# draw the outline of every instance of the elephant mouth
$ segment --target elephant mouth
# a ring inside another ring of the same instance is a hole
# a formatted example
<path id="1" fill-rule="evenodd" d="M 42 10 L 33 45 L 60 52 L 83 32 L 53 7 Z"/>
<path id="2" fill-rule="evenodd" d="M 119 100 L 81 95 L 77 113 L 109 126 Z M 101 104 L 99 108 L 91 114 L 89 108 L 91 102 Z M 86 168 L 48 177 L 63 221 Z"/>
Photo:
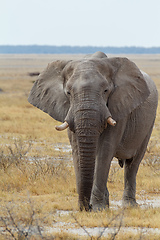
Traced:
<path id="1" fill-rule="evenodd" d="M 69 123 L 68 125 L 67 121 L 63 121 L 65 122 L 63 123 L 62 124 L 58 126 L 56 124 L 55 129 L 58 131 L 62 131 L 68 128 L 69 127 Z M 115 126 L 116 125 L 116 121 L 110 116 L 111 117 L 108 117 L 106 121 L 105 127 L 106 129 L 108 124 L 112 126 Z"/>

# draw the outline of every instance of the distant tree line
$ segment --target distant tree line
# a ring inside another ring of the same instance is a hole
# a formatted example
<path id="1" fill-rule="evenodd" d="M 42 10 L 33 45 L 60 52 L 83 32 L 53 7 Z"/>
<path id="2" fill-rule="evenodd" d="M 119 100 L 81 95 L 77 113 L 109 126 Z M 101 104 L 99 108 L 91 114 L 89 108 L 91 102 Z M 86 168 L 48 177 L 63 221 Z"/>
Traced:
<path id="1" fill-rule="evenodd" d="M 0 45 L 0 54 L 89 54 L 93 53 L 97 51 L 101 51 L 110 54 L 160 54 L 160 47 L 152 47 L 148 48 L 142 47 L 134 47 L 136 46 L 128 47 L 103 47 L 83 46 L 57 46 L 39 45 Z"/>

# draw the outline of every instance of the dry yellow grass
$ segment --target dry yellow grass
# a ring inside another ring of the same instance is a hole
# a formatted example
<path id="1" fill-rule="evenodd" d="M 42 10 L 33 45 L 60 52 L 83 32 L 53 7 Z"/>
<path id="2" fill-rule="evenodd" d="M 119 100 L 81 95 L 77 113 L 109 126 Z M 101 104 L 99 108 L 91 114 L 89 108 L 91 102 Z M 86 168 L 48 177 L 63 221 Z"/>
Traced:
<path id="1" fill-rule="evenodd" d="M 70 58 L 70 56 L 42 55 L 0 55 L 0 89 L 3 89 L 0 93 L 0 195 L 0 217 L 8 215 L 8 208 L 17 223 L 20 223 L 26 226 L 30 223 L 33 210 L 38 222 L 34 221 L 33 225 L 53 226 L 55 222 L 63 222 L 77 224 L 73 227 L 87 226 L 85 227 L 107 227 L 111 219 L 122 211 L 121 207 L 115 208 L 101 212 L 95 213 L 77 212 L 78 208 L 74 170 L 71 160 L 71 153 L 63 152 L 63 147 L 69 144 L 66 131 L 59 133 L 54 128 L 56 121 L 41 111 L 31 106 L 27 101 L 28 94 L 36 77 L 30 77 L 27 73 L 36 71 L 41 72 L 48 63 L 59 58 L 65 59 Z M 159 159 L 160 113 L 160 107 L 158 107 L 156 122 L 146 156 L 140 167 L 137 179 L 137 199 L 143 202 L 147 199 L 160 195 L 160 161 L 152 164 L 156 159 Z M 123 213 L 123 227 L 160 228 L 160 208 L 136 209 L 126 209 Z M 160 55 L 132 55 L 128 57 L 133 60 L 140 68 L 150 74 L 160 91 Z M 119 168 L 118 164 L 113 164 L 110 174 L 108 185 L 110 193 L 110 201 L 118 201 L 122 198 L 123 188 L 123 169 Z M 119 232 L 115 239 L 140 239 L 141 233 L 124 233 Z M 62 233 L 58 233 L 57 239 L 75 239 L 72 234 Z M 61 215 L 57 215 L 57 210 L 68 210 L 72 213 Z M 159 239 L 155 236 L 143 235 L 143 239 Z M 117 219 L 111 222 L 109 227 L 113 227 L 117 223 Z M 61 146 L 61 151 L 57 151 L 54 146 L 58 144 Z M 78 58 L 80 56 L 71 56 L 72 59 Z M 1 220 L 0 226 L 5 226 Z M 30 143 L 32 148 L 28 149 Z M 25 154 L 27 149 L 29 151 Z M 97 239 L 96 237 L 91 239 Z"/>

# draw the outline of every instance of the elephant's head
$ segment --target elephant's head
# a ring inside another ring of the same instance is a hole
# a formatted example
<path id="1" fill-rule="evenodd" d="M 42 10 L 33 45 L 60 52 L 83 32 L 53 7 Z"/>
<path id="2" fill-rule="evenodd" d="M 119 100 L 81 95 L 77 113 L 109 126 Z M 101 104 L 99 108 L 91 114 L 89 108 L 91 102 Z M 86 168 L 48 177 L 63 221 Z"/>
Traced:
<path id="1" fill-rule="evenodd" d="M 125 58 L 106 58 L 103 53 L 103 57 L 94 56 L 75 61 L 57 61 L 50 64 L 39 77 L 32 89 L 29 98 L 29 102 L 42 110 L 58 121 L 63 122 L 63 124 L 56 127 L 58 130 L 62 130 L 68 127 L 75 134 L 77 141 L 79 162 L 80 174 L 81 177 L 78 185 L 79 198 L 80 206 L 87 209 L 90 199 L 93 182 L 95 163 L 96 154 L 99 137 L 102 132 L 107 130 L 107 124 L 114 126 L 120 119 L 124 118 L 128 115 L 143 102 L 149 96 L 149 91 L 141 73 L 134 63 Z"/>

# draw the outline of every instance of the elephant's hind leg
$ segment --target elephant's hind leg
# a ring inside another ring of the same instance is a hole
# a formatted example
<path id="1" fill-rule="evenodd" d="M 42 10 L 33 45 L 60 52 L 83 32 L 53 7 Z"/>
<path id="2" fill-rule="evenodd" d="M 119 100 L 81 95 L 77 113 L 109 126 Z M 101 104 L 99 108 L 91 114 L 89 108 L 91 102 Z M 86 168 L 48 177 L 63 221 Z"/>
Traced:
<path id="1" fill-rule="evenodd" d="M 135 166 L 133 157 L 132 159 L 127 159 L 125 160 L 124 169 L 124 186 L 123 201 L 123 205 L 126 206 L 135 206 L 137 205 L 136 200 L 135 193 L 136 195 L 136 176 L 138 169 L 139 164 L 136 166 Z M 139 162 L 140 163 L 141 159 Z"/>
<path id="2" fill-rule="evenodd" d="M 139 165 L 142 160 L 146 150 L 147 146 L 152 130 L 152 127 L 144 140 L 141 146 L 137 152 L 137 153 L 133 158 L 125 160 L 124 167 L 124 186 L 123 201 L 123 205 L 126 206 L 136 206 L 138 205 L 136 201 L 136 176 L 138 171 Z"/>

